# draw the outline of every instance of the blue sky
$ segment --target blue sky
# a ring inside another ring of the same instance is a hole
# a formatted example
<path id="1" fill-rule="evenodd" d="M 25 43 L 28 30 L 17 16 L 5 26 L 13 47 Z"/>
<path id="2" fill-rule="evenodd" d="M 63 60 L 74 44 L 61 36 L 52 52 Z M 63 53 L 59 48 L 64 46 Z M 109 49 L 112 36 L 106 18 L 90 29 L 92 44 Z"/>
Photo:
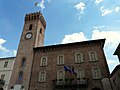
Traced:
<path id="1" fill-rule="evenodd" d="M 116 48 L 120 42 L 120 0 L 0 0 L 0 57 L 8 57 L 15 56 L 16 54 L 20 38 L 23 27 L 25 14 L 28 13 L 39 11 L 41 11 L 43 14 L 47 23 L 47 26 L 45 32 L 45 45 L 49 45 L 65 43 L 82 41 L 94 39 L 99 39 L 106 38 L 106 41 L 104 49 L 108 64 L 111 72 L 117 63 L 118 65 L 118 60 L 117 56 L 114 56 L 113 54 Z M 34 6 L 37 1 L 38 3 L 36 7 L 34 7 Z"/>

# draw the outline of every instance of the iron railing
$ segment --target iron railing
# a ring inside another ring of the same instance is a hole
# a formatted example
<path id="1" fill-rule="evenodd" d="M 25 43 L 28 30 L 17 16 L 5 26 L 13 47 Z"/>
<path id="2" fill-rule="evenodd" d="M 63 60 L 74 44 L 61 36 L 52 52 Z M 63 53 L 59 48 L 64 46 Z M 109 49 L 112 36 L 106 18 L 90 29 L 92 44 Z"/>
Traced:
<path id="1" fill-rule="evenodd" d="M 75 87 L 87 87 L 88 83 L 88 79 L 86 78 L 81 78 L 75 79 L 73 78 L 69 79 L 65 78 L 67 79 L 61 79 L 57 80 L 59 79 L 52 80 L 54 84 L 52 85 L 55 85 L 56 88 L 62 88 Z"/>

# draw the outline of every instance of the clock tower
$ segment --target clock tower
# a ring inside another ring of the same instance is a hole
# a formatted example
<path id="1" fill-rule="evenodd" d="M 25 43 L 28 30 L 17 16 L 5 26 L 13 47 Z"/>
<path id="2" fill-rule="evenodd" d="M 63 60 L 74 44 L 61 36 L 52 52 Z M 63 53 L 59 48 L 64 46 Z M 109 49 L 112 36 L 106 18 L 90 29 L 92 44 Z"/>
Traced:
<path id="1" fill-rule="evenodd" d="M 20 41 L 17 53 L 15 62 L 12 74 L 9 85 L 9 90 L 28 90 L 29 88 L 29 84 L 31 73 L 32 64 L 33 60 L 33 54 L 34 56 L 33 48 L 35 47 L 39 47 L 43 46 L 44 42 L 44 34 L 46 26 L 46 22 L 42 14 L 40 13 L 42 12 L 36 12 L 34 13 L 26 14 L 24 24 L 23 30 Z"/>

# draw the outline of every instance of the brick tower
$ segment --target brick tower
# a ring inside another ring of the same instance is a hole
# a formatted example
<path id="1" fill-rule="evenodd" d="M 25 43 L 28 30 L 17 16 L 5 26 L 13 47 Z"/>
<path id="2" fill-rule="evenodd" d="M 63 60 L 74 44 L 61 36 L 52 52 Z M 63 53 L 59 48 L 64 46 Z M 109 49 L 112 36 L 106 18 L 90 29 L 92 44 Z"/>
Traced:
<path id="1" fill-rule="evenodd" d="M 12 75 L 9 86 L 9 90 L 28 90 L 29 86 L 29 82 L 31 74 L 31 70 L 32 66 L 33 58 L 34 53 L 33 50 L 34 47 L 38 47 L 43 46 L 44 40 L 44 34 L 46 26 L 46 22 L 42 14 L 40 13 L 42 12 L 36 12 L 34 13 L 26 14 L 24 24 L 23 30 L 20 41 L 17 53 L 15 62 Z"/>

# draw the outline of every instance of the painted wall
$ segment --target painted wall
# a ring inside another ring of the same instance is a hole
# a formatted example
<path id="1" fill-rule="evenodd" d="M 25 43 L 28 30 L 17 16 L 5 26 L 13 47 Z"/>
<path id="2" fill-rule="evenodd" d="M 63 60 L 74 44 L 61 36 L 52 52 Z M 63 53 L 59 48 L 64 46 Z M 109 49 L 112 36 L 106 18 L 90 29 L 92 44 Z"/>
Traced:
<path id="1" fill-rule="evenodd" d="M 5 85 L 3 87 L 4 90 L 8 90 L 8 87 L 11 76 L 14 64 L 15 58 L 16 57 L 11 57 L 13 58 L 0 58 L 0 78 L 1 80 L 1 76 L 4 75 L 4 79 L 3 80 L 5 81 Z M 4 67 L 6 61 L 8 61 L 7 67 Z"/>

